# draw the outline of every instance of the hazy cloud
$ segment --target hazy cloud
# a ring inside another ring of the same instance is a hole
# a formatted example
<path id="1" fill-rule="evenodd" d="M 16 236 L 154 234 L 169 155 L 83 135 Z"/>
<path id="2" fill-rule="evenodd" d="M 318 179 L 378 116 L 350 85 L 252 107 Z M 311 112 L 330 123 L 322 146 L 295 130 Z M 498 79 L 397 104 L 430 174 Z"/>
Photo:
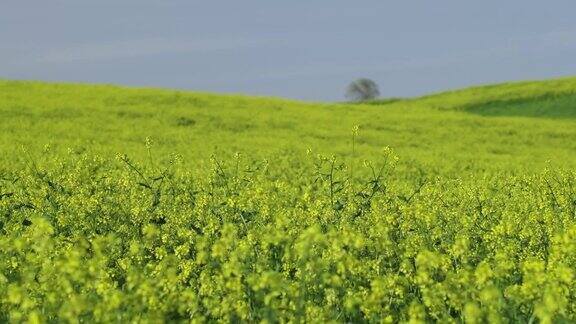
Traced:
<path id="1" fill-rule="evenodd" d="M 72 47 L 51 49 L 39 55 L 37 61 L 54 63 L 58 62 L 81 61 L 94 61 L 109 60 L 166 54 L 172 54 L 196 52 L 202 52 L 225 51 L 248 47 L 256 45 L 262 41 L 249 40 L 240 38 L 226 39 L 189 40 L 183 39 L 167 39 L 156 38 L 148 39 L 92 43 L 80 44 Z"/>
<path id="2" fill-rule="evenodd" d="M 517 57 L 528 51 L 548 53 L 569 47 L 576 47 L 576 30 L 562 31 L 543 33 L 525 37 L 511 39 L 499 46 L 490 46 L 468 50 L 455 51 L 434 57 L 425 57 L 378 61 L 368 61 L 361 64 L 335 64 L 335 62 L 327 62 L 319 61 L 297 66 L 286 66 L 261 74 L 260 78 L 283 79 L 323 76 L 338 76 L 354 74 L 376 74 L 461 65 L 472 65 L 491 59 L 504 59 Z"/>

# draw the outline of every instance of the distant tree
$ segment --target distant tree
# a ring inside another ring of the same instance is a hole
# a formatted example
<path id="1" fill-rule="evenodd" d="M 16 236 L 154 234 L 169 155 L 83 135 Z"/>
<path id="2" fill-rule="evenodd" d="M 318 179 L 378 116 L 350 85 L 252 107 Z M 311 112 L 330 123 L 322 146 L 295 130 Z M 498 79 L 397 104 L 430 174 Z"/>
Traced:
<path id="1" fill-rule="evenodd" d="M 356 80 L 349 84 L 347 88 L 345 96 L 348 100 L 355 101 L 362 101 L 369 100 L 377 98 L 380 94 L 377 84 L 372 80 L 366 78 L 362 78 Z"/>

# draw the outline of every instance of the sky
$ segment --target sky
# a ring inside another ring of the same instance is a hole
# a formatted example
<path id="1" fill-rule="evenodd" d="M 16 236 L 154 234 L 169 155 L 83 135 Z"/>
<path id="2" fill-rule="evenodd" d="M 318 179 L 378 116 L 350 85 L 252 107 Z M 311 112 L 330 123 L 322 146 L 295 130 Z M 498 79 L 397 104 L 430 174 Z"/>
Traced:
<path id="1" fill-rule="evenodd" d="M 281 97 L 317 101 L 337 101 L 343 99 L 346 86 L 355 79 L 365 77 L 375 80 L 383 97 L 415 96 L 455 88 L 514 80 L 539 79 L 576 75 L 576 0 L 484 0 L 480 1 L 452 0 L 433 1 L 427 0 L 290 0 L 0 0 L 0 79 L 17 79 L 114 84 Z"/>

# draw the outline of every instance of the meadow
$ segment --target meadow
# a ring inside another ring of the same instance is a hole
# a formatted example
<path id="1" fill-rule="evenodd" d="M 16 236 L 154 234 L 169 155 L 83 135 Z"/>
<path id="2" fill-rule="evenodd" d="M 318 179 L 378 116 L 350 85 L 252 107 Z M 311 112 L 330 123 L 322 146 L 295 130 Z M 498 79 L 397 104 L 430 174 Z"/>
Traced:
<path id="1" fill-rule="evenodd" d="M 516 322 L 576 322 L 576 77 L 555 80 L 511 83 L 470 88 L 421 97 L 354 103 L 310 103 L 279 99 L 99 85 L 58 84 L 0 80 L 0 322 L 321 322 L 451 322 L 455 323 Z"/>

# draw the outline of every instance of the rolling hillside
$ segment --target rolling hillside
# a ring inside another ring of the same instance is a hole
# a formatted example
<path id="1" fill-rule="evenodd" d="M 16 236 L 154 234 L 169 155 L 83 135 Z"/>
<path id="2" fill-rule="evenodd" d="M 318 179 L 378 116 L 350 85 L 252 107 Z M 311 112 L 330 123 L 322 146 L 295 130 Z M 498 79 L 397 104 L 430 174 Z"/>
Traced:
<path id="1" fill-rule="evenodd" d="M 362 105 L 308 103 L 270 98 L 258 98 L 151 89 L 127 88 L 103 85 L 81 85 L 12 81 L 0 81 L 0 160 L 11 162 L 22 156 L 22 146 L 36 156 L 48 144 L 52 149 L 63 153 L 69 149 L 111 155 L 117 153 L 125 153 L 135 157 L 146 157 L 145 139 L 150 138 L 155 144 L 154 151 L 158 157 L 174 153 L 182 155 L 185 161 L 203 161 L 216 154 L 224 159 L 238 152 L 252 157 L 299 156 L 310 150 L 316 153 L 352 158 L 352 130 L 359 125 L 359 132 L 355 139 L 354 158 L 360 160 L 378 156 L 383 147 L 389 146 L 399 155 L 401 166 L 422 168 L 439 173 L 488 170 L 512 172 L 524 170 L 540 170 L 548 163 L 565 167 L 576 167 L 576 77 L 547 81 L 515 83 L 486 86 L 447 92 L 418 98 Z"/>

